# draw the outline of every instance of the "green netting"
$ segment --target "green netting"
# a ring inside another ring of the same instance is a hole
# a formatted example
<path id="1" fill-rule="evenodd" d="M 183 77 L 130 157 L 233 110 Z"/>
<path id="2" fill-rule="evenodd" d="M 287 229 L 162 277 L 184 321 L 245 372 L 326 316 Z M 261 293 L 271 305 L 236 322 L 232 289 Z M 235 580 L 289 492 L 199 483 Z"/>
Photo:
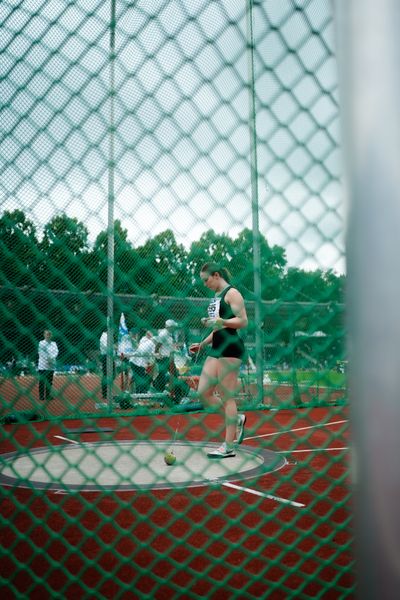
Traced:
<path id="1" fill-rule="evenodd" d="M 338 94 L 331 8 L 329 0 L 277 1 L 186 0 L 42 2 L 3 0 L 0 5 L 1 210 L 0 215 L 0 381 L 2 529 L 2 589 L 11 597 L 199 598 L 294 597 L 350 597 L 353 592 L 349 496 L 347 484 L 347 399 L 343 292 L 344 270 L 342 193 L 340 184 Z M 244 298 L 250 324 L 242 332 L 247 352 L 239 373 L 236 403 L 248 419 L 245 440 L 234 459 L 211 466 L 203 453 L 223 440 L 224 426 L 218 409 L 206 408 L 195 393 L 207 353 L 189 355 L 188 347 L 206 336 L 201 322 L 211 298 L 199 277 L 202 265 L 213 260 L 227 267 Z M 130 335 L 134 349 L 147 330 L 156 337 L 169 318 L 177 322 L 174 352 L 168 359 L 165 387 L 155 381 L 162 366 L 147 367 L 146 391 L 142 391 L 125 342 Z M 37 345 L 49 328 L 58 347 L 50 399 L 40 400 Z M 167 468 L 161 458 L 170 445 L 176 446 L 177 464 Z M 107 354 L 100 352 L 100 337 L 108 331 Z"/>

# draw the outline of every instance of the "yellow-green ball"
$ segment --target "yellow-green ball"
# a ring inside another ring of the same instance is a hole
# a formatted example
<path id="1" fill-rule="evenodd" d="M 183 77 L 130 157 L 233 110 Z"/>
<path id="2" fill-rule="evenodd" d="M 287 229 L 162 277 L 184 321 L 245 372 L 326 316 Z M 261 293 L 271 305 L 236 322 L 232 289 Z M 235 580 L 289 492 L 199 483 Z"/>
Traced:
<path id="1" fill-rule="evenodd" d="M 176 457 L 172 451 L 170 451 L 165 454 L 164 459 L 165 463 L 170 466 L 174 464 L 176 460 Z"/>

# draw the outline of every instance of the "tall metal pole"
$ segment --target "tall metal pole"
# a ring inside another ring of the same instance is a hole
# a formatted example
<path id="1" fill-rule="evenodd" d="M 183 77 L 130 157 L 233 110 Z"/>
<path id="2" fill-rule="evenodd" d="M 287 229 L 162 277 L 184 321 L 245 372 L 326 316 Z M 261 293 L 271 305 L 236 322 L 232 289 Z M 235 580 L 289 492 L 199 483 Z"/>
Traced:
<path id="1" fill-rule="evenodd" d="M 110 60 L 110 100 L 109 143 L 108 176 L 108 200 L 107 253 L 107 365 L 107 402 L 109 411 L 111 412 L 113 402 L 112 395 L 114 368 L 114 260 L 114 212 L 115 190 L 114 174 L 115 168 L 115 38 L 116 16 L 116 0 L 111 0 L 110 31 L 109 56 Z"/>
<path id="2" fill-rule="evenodd" d="M 256 117 L 255 94 L 254 57 L 253 14 L 253 8 L 254 0 L 246 0 L 247 51 L 248 61 L 249 116 L 250 154 L 251 192 L 253 247 L 253 270 L 255 302 L 255 334 L 256 354 L 257 400 L 260 404 L 263 403 L 263 330 L 262 326 L 263 320 L 261 290 L 261 271 L 260 248 L 259 213 L 258 182 L 257 151 Z"/>
<path id="3" fill-rule="evenodd" d="M 355 484 L 355 520 L 358 593 L 359 600 L 396 600 L 400 593 L 400 471 L 398 462 L 400 454 L 400 321 L 399 314 L 400 280 L 400 116 L 399 106 L 400 88 L 400 53 L 398 39 L 400 27 L 400 2 L 395 0 L 339 0 L 336 4 L 337 47 L 341 88 L 341 111 L 343 122 L 344 156 L 349 201 L 347 239 L 347 283 L 350 368 L 351 427 L 354 446 L 353 476 Z"/>

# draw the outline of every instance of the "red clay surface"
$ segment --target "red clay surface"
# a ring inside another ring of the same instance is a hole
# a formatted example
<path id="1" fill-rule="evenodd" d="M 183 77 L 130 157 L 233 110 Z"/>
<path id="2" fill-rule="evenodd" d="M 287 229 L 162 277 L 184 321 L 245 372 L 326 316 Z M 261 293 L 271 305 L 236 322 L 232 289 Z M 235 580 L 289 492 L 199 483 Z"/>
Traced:
<path id="1" fill-rule="evenodd" d="M 165 490 L 59 493 L 52 491 L 4 487 L 1 491 L 1 532 L 0 590 L 4 598 L 28 598 L 34 600 L 58 597 L 72 600 L 87 598 L 127 599 L 148 597 L 163 600 L 178 598 L 208 598 L 221 600 L 237 598 L 322 598 L 330 600 L 354 597 L 351 496 L 348 472 L 348 415 L 345 407 L 248 412 L 245 444 L 285 453 L 288 463 L 283 469 L 239 484 L 255 491 L 306 504 L 302 509 L 244 491 L 211 485 L 180 490 Z M 74 438 L 84 441 L 147 439 L 171 439 L 179 423 L 179 438 L 191 441 L 218 441 L 222 437 L 220 416 L 213 414 L 190 413 L 182 415 L 167 415 L 66 421 L 57 423 L 48 421 L 4 426 L 0 452 L 27 451 L 31 448 L 65 443 L 54 435 L 69 436 L 64 429 L 84 426 L 113 427 L 113 432 L 76 434 Z"/>
<path id="2" fill-rule="evenodd" d="M 53 389 L 53 399 L 44 406 L 38 399 L 38 384 L 37 377 L 31 375 L 23 377 L 0 377 L 0 417 L 16 411 L 44 411 L 50 416 L 60 416 L 64 415 L 69 418 L 73 416 L 80 417 L 82 413 L 101 414 L 98 404 L 105 401 L 101 398 L 100 376 L 90 373 L 85 375 L 76 375 L 70 374 L 55 375 Z M 344 391 L 335 389 L 311 386 L 307 388 L 302 388 L 299 392 L 301 401 L 306 404 L 317 401 L 326 403 L 344 399 Z M 264 403 L 268 405 L 272 404 L 278 407 L 282 404 L 295 404 L 291 385 L 271 385 L 264 385 Z M 257 397 L 256 386 L 252 384 L 241 390 L 239 402 Z M 114 381 L 113 394 L 117 396 L 120 392 L 120 379 L 118 375 Z M 197 378 L 193 377 L 189 381 L 190 386 L 195 386 Z M 157 407 L 157 403 L 152 404 Z"/>

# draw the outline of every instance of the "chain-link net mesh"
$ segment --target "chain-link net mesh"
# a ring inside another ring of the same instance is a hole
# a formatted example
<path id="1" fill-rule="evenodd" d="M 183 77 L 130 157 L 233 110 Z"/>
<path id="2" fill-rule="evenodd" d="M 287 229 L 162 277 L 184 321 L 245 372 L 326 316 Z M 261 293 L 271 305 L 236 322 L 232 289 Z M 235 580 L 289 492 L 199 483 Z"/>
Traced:
<path id="1" fill-rule="evenodd" d="M 187 0 L 42 2 L 3 0 L 0 5 L 1 199 L 0 413 L 3 433 L 1 472 L 3 509 L 2 586 L 11 597 L 219 597 L 349 597 L 352 590 L 346 455 L 347 411 L 343 300 L 343 231 L 339 163 L 338 93 L 331 7 L 328 0 L 280 1 Z M 224 425 L 217 405 L 208 408 L 196 392 L 207 353 L 189 354 L 190 345 L 206 337 L 202 324 L 210 299 L 199 274 L 203 264 L 212 261 L 227 267 L 245 302 L 249 324 L 241 333 L 246 347 L 235 395 L 239 411 L 248 415 L 244 441 L 232 459 L 212 462 L 204 455 L 224 438 Z M 176 322 L 167 357 L 160 354 L 167 320 Z M 161 458 L 170 447 L 176 448 L 177 464 L 167 467 Z"/>

